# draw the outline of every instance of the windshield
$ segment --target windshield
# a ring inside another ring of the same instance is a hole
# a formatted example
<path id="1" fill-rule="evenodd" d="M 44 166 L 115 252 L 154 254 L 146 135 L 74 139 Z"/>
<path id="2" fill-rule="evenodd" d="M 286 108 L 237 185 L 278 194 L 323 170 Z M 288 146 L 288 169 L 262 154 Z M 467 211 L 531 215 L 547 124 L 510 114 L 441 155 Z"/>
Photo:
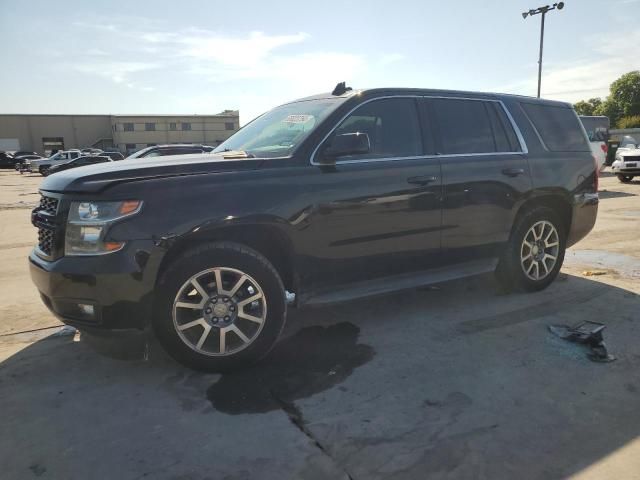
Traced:
<path id="1" fill-rule="evenodd" d="M 229 151 L 245 151 L 249 154 L 256 157 L 283 157 L 291 155 L 294 150 L 340 103 L 340 99 L 324 99 L 320 100 L 301 101 L 280 106 L 264 114 L 248 124 L 214 150 L 214 153 Z"/>
<path id="2" fill-rule="evenodd" d="M 628 136 L 624 136 L 620 144 L 620 148 L 635 148 L 635 146 L 639 143 L 636 139 L 635 137 L 627 135 Z"/>

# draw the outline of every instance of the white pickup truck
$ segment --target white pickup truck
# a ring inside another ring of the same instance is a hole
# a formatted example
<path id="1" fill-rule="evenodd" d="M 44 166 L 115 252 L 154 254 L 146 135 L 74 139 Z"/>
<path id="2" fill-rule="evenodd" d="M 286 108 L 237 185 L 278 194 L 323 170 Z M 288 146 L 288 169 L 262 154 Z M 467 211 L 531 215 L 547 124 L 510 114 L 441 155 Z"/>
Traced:
<path id="1" fill-rule="evenodd" d="M 61 164 L 79 157 L 82 155 L 81 151 L 77 149 L 72 149 L 70 150 L 60 151 L 48 158 L 40 160 L 25 160 L 23 163 L 22 171 L 35 172 L 43 173 L 44 172 L 54 165 Z"/>

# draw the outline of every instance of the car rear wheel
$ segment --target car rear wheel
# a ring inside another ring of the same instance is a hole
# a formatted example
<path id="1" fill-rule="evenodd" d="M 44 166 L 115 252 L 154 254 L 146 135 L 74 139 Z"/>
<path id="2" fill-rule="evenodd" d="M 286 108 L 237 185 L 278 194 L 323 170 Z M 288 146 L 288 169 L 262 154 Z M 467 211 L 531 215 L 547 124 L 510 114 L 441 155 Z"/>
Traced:
<path id="1" fill-rule="evenodd" d="M 195 369 L 209 371 L 224 371 L 241 367 L 257 361 L 266 355 L 274 345 L 285 323 L 286 311 L 285 291 L 278 273 L 266 258 L 250 248 L 237 244 L 224 242 L 205 245 L 189 251 L 177 258 L 163 274 L 158 289 L 159 294 L 155 305 L 153 327 L 160 342 L 170 355 L 182 364 Z"/>
<path id="2" fill-rule="evenodd" d="M 497 276 L 502 285 L 509 290 L 536 291 L 546 288 L 557 276 L 564 260 L 566 241 L 565 227 L 556 213 L 547 207 L 537 207 L 518 217 L 506 248 L 496 271 Z"/>
<path id="3" fill-rule="evenodd" d="M 45 177 L 49 175 L 49 167 L 42 166 L 44 167 L 39 167 L 39 172 L 42 176 L 46 176 Z"/>
<path id="4" fill-rule="evenodd" d="M 620 182 L 624 183 L 628 183 L 631 182 L 634 177 L 632 175 L 628 175 L 618 174 L 616 175 Z"/>

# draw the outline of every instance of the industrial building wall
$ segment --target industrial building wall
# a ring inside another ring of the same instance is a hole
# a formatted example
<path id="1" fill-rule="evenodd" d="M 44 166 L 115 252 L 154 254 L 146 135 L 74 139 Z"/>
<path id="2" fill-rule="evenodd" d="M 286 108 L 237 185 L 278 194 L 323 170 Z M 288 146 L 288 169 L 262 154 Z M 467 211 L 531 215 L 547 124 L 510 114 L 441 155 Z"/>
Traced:
<path id="1" fill-rule="evenodd" d="M 0 115 L 0 139 L 17 139 L 21 150 L 32 150 L 43 154 L 54 143 L 60 141 L 65 149 L 74 148 L 81 148 L 93 145 L 98 140 L 104 138 L 111 138 L 111 127 L 110 116 L 106 115 Z M 46 141 L 50 145 L 45 145 Z"/>
<path id="2" fill-rule="evenodd" d="M 122 115 L 112 116 L 112 132 L 115 146 L 121 151 L 128 153 L 155 144 L 188 143 L 204 144 L 215 146 L 221 143 L 238 130 L 239 126 L 239 116 L 237 110 L 226 114 L 207 116 L 126 116 Z"/>
<path id="3" fill-rule="evenodd" d="M 11 145 L 12 149 L 31 150 L 43 154 L 59 149 L 83 148 L 95 146 L 101 148 L 114 146 L 126 154 L 151 145 L 170 143 L 195 143 L 216 146 L 238 130 L 239 126 L 239 111 L 226 111 L 221 114 L 204 116 L 196 115 L 56 115 L 7 114 L 0 115 L 0 145 Z"/>

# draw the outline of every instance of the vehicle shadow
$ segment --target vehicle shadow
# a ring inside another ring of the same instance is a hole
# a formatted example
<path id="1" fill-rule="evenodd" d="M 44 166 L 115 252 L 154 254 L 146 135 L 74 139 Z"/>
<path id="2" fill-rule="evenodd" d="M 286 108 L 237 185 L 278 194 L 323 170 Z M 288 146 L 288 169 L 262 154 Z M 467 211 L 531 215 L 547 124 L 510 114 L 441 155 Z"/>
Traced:
<path id="1" fill-rule="evenodd" d="M 636 196 L 638 195 L 634 193 L 615 191 L 607 190 L 603 190 L 598 192 L 599 197 L 601 200 L 606 199 L 627 197 Z"/>
<path id="2" fill-rule="evenodd" d="M 264 426 L 271 421 L 267 412 L 285 413 L 297 427 L 353 478 L 557 478 L 572 475 L 606 458 L 638 437 L 640 391 L 637 313 L 640 297 L 629 290 L 563 273 L 550 289 L 534 294 L 506 294 L 487 276 L 402 293 L 314 309 L 292 310 L 283 339 L 264 362 L 247 370 L 221 375 L 192 372 L 176 364 L 154 343 L 110 348 L 85 336 L 44 338 L 24 348 L 23 339 L 4 338 L 0 344 L 6 358 L 0 365 L 0 467 L 8 479 L 46 475 L 55 478 L 134 478 L 141 474 L 161 478 L 220 478 L 234 467 L 246 473 L 232 478 L 283 478 L 274 464 L 253 462 L 271 442 L 284 449 L 293 441 Z M 604 335 L 617 361 L 606 365 L 588 361 L 584 348 L 555 337 L 547 331 L 548 324 L 575 324 L 582 320 L 603 321 L 608 327 Z"/>

